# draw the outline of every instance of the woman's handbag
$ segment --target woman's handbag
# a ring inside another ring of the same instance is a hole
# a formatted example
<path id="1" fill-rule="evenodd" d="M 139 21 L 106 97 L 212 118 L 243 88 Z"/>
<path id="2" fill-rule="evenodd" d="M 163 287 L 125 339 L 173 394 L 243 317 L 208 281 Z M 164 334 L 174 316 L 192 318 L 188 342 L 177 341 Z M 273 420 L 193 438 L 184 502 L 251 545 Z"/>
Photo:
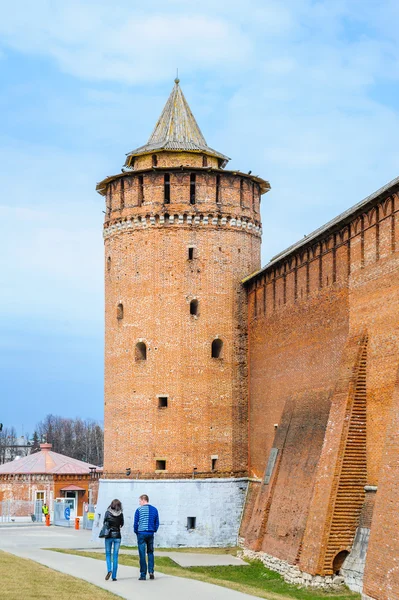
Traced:
<path id="1" fill-rule="evenodd" d="M 110 531 L 110 530 L 104 523 L 101 530 L 100 529 L 99 538 L 105 538 L 109 535 Z"/>

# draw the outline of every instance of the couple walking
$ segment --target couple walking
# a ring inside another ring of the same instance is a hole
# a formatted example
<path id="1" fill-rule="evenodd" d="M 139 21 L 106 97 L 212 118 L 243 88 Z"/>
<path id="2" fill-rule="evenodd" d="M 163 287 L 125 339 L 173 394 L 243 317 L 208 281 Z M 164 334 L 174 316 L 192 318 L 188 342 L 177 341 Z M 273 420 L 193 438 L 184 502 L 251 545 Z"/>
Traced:
<path id="1" fill-rule="evenodd" d="M 157 509 L 153 506 L 149 504 L 149 499 L 148 495 L 144 494 L 139 497 L 139 508 L 136 509 L 134 520 L 134 531 L 137 536 L 139 557 L 140 561 L 140 581 L 145 581 L 147 574 L 147 566 L 146 553 L 148 556 L 148 571 L 150 579 L 154 579 L 154 535 L 158 529 L 159 525 L 159 517 Z M 107 568 L 106 581 L 112 576 L 113 581 L 117 580 L 118 557 L 121 540 L 121 529 L 124 525 L 124 519 L 122 505 L 118 499 L 114 499 L 111 503 L 106 512 L 104 518 L 103 529 L 105 532 L 105 548 Z M 111 560 L 112 548 L 113 550 L 113 555 Z"/>

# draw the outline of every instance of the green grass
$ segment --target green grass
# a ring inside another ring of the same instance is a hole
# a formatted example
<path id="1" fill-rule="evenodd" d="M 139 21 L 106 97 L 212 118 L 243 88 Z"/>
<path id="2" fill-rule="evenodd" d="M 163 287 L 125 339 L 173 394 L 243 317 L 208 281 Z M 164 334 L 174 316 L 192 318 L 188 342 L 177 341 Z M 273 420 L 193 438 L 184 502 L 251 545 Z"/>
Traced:
<path id="1" fill-rule="evenodd" d="M 236 546 L 236 547 L 204 548 L 185 547 L 171 548 L 155 548 L 155 553 L 170 552 L 195 553 L 200 554 L 230 555 L 236 556 L 240 548 Z M 132 550 L 137 552 L 137 546 L 131 546 L 121 545 L 120 549 L 128 550 Z"/>
<path id="2" fill-rule="evenodd" d="M 156 554 L 155 561 L 155 569 L 166 574 L 181 577 L 190 578 L 231 588 L 249 594 L 271 600 L 328 600 L 351 600 L 360 599 L 360 595 L 346 589 L 335 592 L 325 592 L 321 590 L 314 590 L 307 588 L 301 588 L 286 583 L 280 575 L 265 568 L 261 561 L 252 561 L 246 566 L 191 567 L 187 568 L 181 567 L 170 558 Z M 105 554 L 99 553 L 59 549 L 52 549 L 56 551 L 105 560 Z M 138 557 L 133 555 L 119 554 L 119 563 L 128 566 L 138 567 Z"/>
<path id="3" fill-rule="evenodd" d="M 82 580 L 53 570 L 41 564 L 0 551 L 0 572 L 1 588 L 0 597 L 4 600 L 52 600 L 69 600 L 73 598 L 81 600 L 116 600 L 120 597 Z"/>

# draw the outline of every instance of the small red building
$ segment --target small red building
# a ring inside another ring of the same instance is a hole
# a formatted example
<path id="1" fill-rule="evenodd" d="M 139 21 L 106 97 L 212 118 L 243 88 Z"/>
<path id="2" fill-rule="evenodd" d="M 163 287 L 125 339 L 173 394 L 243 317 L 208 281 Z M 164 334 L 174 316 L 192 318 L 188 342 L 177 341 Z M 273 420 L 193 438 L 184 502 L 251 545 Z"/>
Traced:
<path id="1" fill-rule="evenodd" d="M 70 498 L 72 516 L 82 516 L 84 503 L 97 503 L 98 478 L 103 468 L 51 451 L 52 444 L 40 444 L 40 451 L 23 458 L 16 459 L 0 466 L 0 502 L 9 501 L 15 505 L 19 504 L 17 511 L 20 517 L 24 511 L 29 514 L 29 503 L 33 504 L 38 500 L 48 504 L 50 511 L 53 511 L 54 500 L 58 498 Z"/>

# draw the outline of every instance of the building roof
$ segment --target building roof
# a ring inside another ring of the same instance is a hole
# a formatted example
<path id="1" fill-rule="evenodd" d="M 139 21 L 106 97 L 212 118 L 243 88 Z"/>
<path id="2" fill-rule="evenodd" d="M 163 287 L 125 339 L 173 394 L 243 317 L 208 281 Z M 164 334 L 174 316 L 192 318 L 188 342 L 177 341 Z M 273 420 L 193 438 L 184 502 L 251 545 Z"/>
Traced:
<path id="1" fill-rule="evenodd" d="M 126 166 L 130 163 L 130 157 L 147 154 L 163 150 L 176 151 L 202 152 L 221 159 L 223 168 L 227 163 L 229 158 L 213 149 L 208 146 L 179 85 L 179 79 L 175 79 L 175 84 L 172 91 L 149 139 L 146 144 L 130 152 L 127 156 Z"/>
<path id="2" fill-rule="evenodd" d="M 291 254 L 310 243 L 322 238 L 328 233 L 343 226 L 344 224 L 353 220 L 357 214 L 361 213 L 375 202 L 381 200 L 383 197 L 391 194 L 399 189 L 399 177 L 397 177 L 347 210 L 306 236 L 283 251 L 273 257 L 265 267 L 251 274 L 241 282 L 246 283 L 255 278 L 277 263 L 286 258 Z"/>
<path id="3" fill-rule="evenodd" d="M 25 457 L 17 459 L 7 463 L 0 465 L 0 475 L 5 474 L 74 474 L 78 475 L 85 474 L 90 474 L 92 469 L 101 470 L 94 465 L 51 451 L 52 444 L 40 444 L 40 451 Z"/>

